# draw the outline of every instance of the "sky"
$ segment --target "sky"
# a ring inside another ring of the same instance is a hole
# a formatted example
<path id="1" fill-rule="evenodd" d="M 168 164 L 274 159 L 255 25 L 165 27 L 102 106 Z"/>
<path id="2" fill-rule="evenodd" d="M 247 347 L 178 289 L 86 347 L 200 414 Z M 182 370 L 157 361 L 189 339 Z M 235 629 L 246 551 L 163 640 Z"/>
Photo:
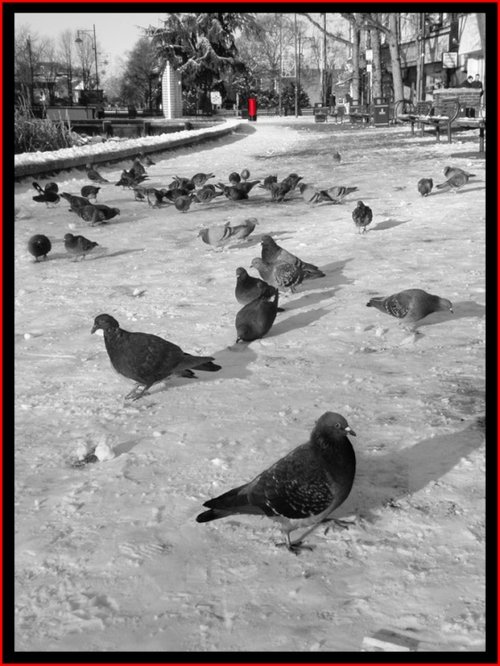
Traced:
<path id="1" fill-rule="evenodd" d="M 142 34 L 140 27 L 146 27 L 150 25 L 159 25 L 158 19 L 165 16 L 165 12 L 149 13 L 126 12 L 122 11 L 114 13 L 101 13 L 96 11 L 85 13 L 71 13 L 67 12 L 49 13 L 32 13 L 16 12 L 15 19 L 16 30 L 22 26 L 29 26 L 33 33 L 41 37 L 50 37 L 57 38 L 60 33 L 68 29 L 74 30 L 78 29 L 91 30 L 95 24 L 97 41 L 103 55 L 108 54 L 110 63 L 116 63 L 118 58 L 125 56 L 126 52 L 130 51 Z"/>

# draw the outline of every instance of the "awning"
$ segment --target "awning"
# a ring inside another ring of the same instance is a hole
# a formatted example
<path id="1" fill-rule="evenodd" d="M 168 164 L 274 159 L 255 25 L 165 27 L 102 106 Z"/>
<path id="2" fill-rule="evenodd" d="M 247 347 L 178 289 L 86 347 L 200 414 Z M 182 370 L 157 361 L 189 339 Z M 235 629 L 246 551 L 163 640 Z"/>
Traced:
<path id="1" fill-rule="evenodd" d="M 462 55 L 479 52 L 483 52 L 483 50 L 477 16 L 474 12 L 460 17 L 459 38 L 459 48 L 458 53 Z"/>

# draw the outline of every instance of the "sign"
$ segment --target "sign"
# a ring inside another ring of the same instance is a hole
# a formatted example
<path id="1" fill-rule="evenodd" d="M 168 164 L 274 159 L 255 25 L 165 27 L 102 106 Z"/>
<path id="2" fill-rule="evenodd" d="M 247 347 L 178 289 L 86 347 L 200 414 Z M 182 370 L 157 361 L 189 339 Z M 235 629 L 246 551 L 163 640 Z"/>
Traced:
<path id="1" fill-rule="evenodd" d="M 218 105 L 218 106 L 222 105 L 222 100 L 221 93 L 218 91 L 211 91 L 210 94 L 211 103 L 216 106 Z"/>
<path id="2" fill-rule="evenodd" d="M 458 68 L 458 53 L 454 52 L 442 52 L 442 60 L 443 68 Z"/>

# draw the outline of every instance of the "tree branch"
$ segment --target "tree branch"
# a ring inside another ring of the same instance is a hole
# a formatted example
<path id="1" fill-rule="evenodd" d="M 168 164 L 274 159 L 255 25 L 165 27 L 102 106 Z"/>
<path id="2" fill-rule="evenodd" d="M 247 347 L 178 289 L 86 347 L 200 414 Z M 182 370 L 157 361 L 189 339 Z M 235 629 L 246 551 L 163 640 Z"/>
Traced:
<path id="1" fill-rule="evenodd" d="M 313 25 L 319 29 L 325 34 L 331 38 L 344 44 L 352 48 L 352 43 L 348 40 L 338 36 L 326 30 L 316 21 L 307 13 L 296 13 L 300 16 L 305 16 Z"/>

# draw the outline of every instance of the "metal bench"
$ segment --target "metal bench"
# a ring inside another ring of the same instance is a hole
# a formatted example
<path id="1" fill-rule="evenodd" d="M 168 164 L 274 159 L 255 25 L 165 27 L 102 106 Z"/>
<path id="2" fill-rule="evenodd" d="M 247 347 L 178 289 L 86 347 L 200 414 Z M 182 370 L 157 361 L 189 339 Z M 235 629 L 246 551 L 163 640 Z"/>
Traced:
<path id="1" fill-rule="evenodd" d="M 371 114 L 369 105 L 355 104 L 350 103 L 349 118 L 351 124 L 359 123 L 366 124 L 371 120 Z"/>
<path id="2" fill-rule="evenodd" d="M 414 134 L 414 130 L 416 122 L 420 125 L 419 117 L 425 117 L 430 116 L 432 108 L 432 103 L 428 101 L 413 102 L 403 99 L 396 102 L 394 109 L 394 118 L 395 122 L 410 123 L 412 136 Z"/>

